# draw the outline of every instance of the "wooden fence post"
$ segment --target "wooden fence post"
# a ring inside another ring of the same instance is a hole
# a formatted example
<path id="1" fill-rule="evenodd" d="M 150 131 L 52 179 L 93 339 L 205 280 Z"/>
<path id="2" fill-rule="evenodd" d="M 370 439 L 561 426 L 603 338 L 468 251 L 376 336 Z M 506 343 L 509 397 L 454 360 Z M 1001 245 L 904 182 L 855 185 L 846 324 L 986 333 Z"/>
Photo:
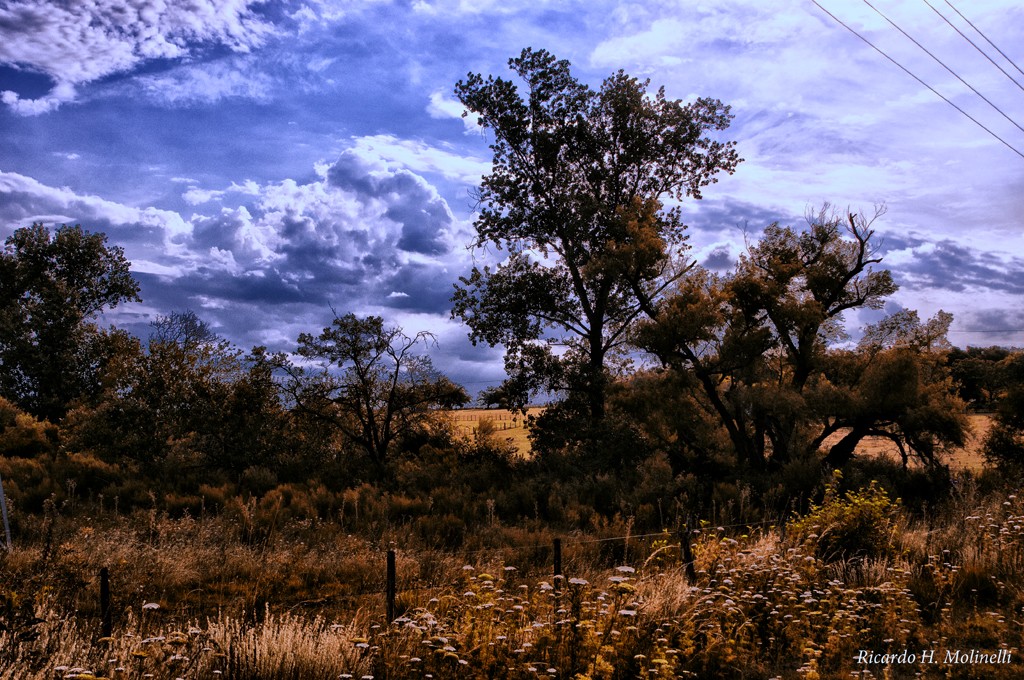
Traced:
<path id="1" fill-rule="evenodd" d="M 386 602 L 387 618 L 389 625 L 396 617 L 395 613 L 396 591 L 396 552 L 391 548 L 387 553 L 387 571 Z"/>
<path id="2" fill-rule="evenodd" d="M 101 637 L 112 637 L 112 615 L 110 597 L 109 571 L 107 567 L 103 567 L 100 571 L 100 599 L 101 621 Z"/>
<path id="3" fill-rule="evenodd" d="M 6 545 L 8 552 L 13 551 L 7 510 L 6 499 L 3 490 L 2 478 L 0 478 L 0 511 L 2 511 L 2 518 L 4 526 Z"/>
<path id="4" fill-rule="evenodd" d="M 694 562 L 694 558 L 691 545 L 691 536 L 692 530 L 691 525 L 692 519 L 688 517 L 680 537 L 680 546 L 684 569 L 687 577 L 691 584 L 696 582 L 696 576 Z"/>

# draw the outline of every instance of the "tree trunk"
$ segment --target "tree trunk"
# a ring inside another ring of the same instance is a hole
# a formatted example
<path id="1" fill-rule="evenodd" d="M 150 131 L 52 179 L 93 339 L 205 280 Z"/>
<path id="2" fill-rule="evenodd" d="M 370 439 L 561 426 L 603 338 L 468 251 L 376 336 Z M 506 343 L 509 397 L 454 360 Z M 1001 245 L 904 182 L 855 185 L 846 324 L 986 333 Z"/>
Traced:
<path id="1" fill-rule="evenodd" d="M 588 369 L 587 384 L 586 388 L 590 413 L 590 426 L 596 426 L 603 422 L 605 416 L 606 382 L 604 371 L 604 353 L 602 349 L 592 349 Z"/>
<path id="2" fill-rule="evenodd" d="M 844 467 L 853 457 L 856 447 L 859 443 L 868 433 L 868 428 L 861 426 L 855 426 L 838 442 L 831 447 L 824 460 L 824 464 L 830 468 L 837 469 Z"/>

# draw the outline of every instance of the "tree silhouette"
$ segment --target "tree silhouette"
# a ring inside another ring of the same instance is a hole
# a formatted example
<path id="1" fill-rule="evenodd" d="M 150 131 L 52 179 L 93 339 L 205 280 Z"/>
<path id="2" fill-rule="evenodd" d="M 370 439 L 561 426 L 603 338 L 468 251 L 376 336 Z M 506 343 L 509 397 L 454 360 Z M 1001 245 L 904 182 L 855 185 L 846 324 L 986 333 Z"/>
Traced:
<path id="1" fill-rule="evenodd" d="M 139 286 L 130 274 L 130 265 L 119 246 L 107 246 L 105 234 L 85 232 L 80 226 L 62 226 L 52 234 L 40 223 L 15 231 L 6 241 L 0 256 L 0 394 L 36 416 L 56 421 L 64 415 L 70 402 L 95 387 L 96 368 L 103 361 L 105 336 L 93 321 L 105 309 L 115 307 L 123 301 L 139 301 Z"/>

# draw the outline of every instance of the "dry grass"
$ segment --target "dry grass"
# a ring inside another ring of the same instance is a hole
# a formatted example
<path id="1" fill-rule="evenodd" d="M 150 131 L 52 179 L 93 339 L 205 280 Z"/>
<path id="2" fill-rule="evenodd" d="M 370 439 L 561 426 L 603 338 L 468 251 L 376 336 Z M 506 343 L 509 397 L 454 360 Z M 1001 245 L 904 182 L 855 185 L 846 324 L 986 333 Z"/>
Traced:
<path id="1" fill-rule="evenodd" d="M 119 678 L 283 680 L 355 677 L 434 678 L 806 677 L 839 678 L 870 669 L 874 677 L 944 677 L 947 666 L 856 667 L 855 650 L 897 651 L 906 648 L 1021 649 L 1018 611 L 1024 602 L 1024 503 L 1014 495 L 981 499 L 967 489 L 962 504 L 937 526 L 917 527 L 900 514 L 893 532 L 894 551 L 861 559 L 824 559 L 814 537 L 790 526 L 787 539 L 774 529 L 740 535 L 709 526 L 691 534 L 697 578 L 691 581 L 679 564 L 679 542 L 671 535 L 636 543 L 630 566 L 602 567 L 593 551 L 606 544 L 581 535 L 569 540 L 565 580 L 511 568 L 495 549 L 464 558 L 432 551 L 399 553 L 399 619 L 390 625 L 383 619 L 382 594 L 332 605 L 330 593 L 343 591 L 354 578 L 372 581 L 383 563 L 380 548 L 323 527 L 282 528 L 274 538 L 249 545 L 221 518 L 140 521 L 123 518 L 100 528 L 84 522 L 59 530 L 57 549 L 45 558 L 37 545 L 0 559 L 0 582 L 6 594 L 31 609 L 29 617 L 6 617 L 0 636 L 0 680 Z M 114 635 L 99 639 L 93 569 L 108 559 L 116 578 Z M 213 589 L 235 582 L 245 610 L 201 612 L 185 588 Z M 978 666 L 974 677 L 1019 677 L 1019 664 L 1009 668 Z M 417 591 L 416 579 L 427 576 L 439 586 Z M 550 570 L 542 558 L 535 568 Z M 323 598 L 299 603 L 296 597 Z"/>
<path id="2" fill-rule="evenodd" d="M 525 418 L 520 413 L 501 409 L 470 408 L 451 411 L 449 415 L 458 433 L 472 438 L 481 421 L 489 420 L 494 423 L 496 436 L 512 443 L 521 456 L 528 456 L 531 450 Z M 991 416 L 987 414 L 969 414 L 969 419 L 972 432 L 966 446 L 947 453 L 944 460 L 954 470 L 981 471 L 985 466 L 985 460 L 981 453 L 982 444 L 992 424 Z M 878 437 L 867 437 L 858 445 L 856 453 L 865 456 L 889 458 L 896 461 L 900 460 L 898 448 L 891 440 Z M 826 440 L 825 446 L 838 441 L 846 432 L 842 430 Z M 543 411 L 543 407 L 533 407 L 528 410 L 528 416 L 535 416 Z"/>

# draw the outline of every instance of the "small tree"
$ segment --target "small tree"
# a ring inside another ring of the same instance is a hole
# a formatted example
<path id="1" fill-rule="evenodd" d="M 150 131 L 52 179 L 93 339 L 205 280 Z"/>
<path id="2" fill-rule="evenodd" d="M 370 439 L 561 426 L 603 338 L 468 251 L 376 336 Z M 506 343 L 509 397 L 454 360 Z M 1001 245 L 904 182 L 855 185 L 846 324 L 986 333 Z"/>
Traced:
<path id="1" fill-rule="evenodd" d="M 6 241 L 0 256 L 0 394 L 35 416 L 55 421 L 63 417 L 71 401 L 94 389 L 97 366 L 104 361 L 107 348 L 94 320 L 104 309 L 115 307 L 123 301 L 139 301 L 139 286 L 130 273 L 130 264 L 119 247 L 107 246 L 105 234 L 85 232 L 80 226 L 62 226 L 52 234 L 40 223 L 15 231 Z"/>
<path id="2" fill-rule="evenodd" d="M 946 354 L 951 346 L 946 336 L 954 316 L 940 310 L 934 317 L 922 322 L 915 310 L 901 310 L 866 328 L 856 351 L 831 350 L 822 362 L 822 377 L 807 393 L 808 405 L 818 420 L 820 430 L 811 443 L 815 449 L 834 434 L 843 433 L 828 449 L 825 461 L 828 466 L 838 469 L 851 459 L 858 444 L 869 435 L 887 439 L 896 445 L 905 466 L 912 453 L 929 466 L 939 465 L 938 454 L 941 450 L 965 445 L 969 428 L 965 405 L 958 397 L 947 365 Z"/>
<path id="3" fill-rule="evenodd" d="M 726 430 L 740 462 L 763 465 L 769 456 L 776 462 L 784 461 L 798 450 L 802 424 L 806 423 L 805 392 L 813 376 L 819 375 L 829 341 L 838 337 L 843 312 L 860 307 L 879 307 L 884 297 L 897 289 L 888 272 L 871 269 L 879 260 L 871 243 L 870 222 L 853 214 L 841 219 L 825 209 L 811 217 L 808 230 L 801 232 L 774 224 L 766 229 L 763 239 L 750 247 L 732 276 L 721 278 L 698 271 L 679 284 L 676 294 L 659 307 L 656 320 L 643 325 L 637 341 L 673 369 L 690 373 L 705 402 Z"/>
<path id="4" fill-rule="evenodd" d="M 108 461 L 175 472 L 170 482 L 186 481 L 188 471 L 223 471 L 237 477 L 250 466 L 274 466 L 286 446 L 289 425 L 274 381 L 260 352 L 248 358 L 230 343 L 208 332 L 193 332 L 207 325 L 194 315 L 186 315 L 188 333 L 173 331 L 184 315 L 174 314 L 159 318 L 154 327 L 168 333 L 154 333 L 145 347 L 134 337 L 121 335 L 119 350 L 100 373 L 100 392 L 69 413 L 65 422 L 68 447 L 94 452 Z"/>
<path id="5" fill-rule="evenodd" d="M 726 432 L 739 462 L 756 466 L 787 461 L 795 455 L 816 451 L 829 437 L 849 427 L 849 432 L 829 451 L 828 462 L 842 466 L 865 435 L 885 436 L 898 443 L 906 459 L 908 449 L 933 464 L 938 447 L 962 444 L 966 429 L 962 403 L 955 398 L 941 352 L 951 316 L 942 314 L 922 325 L 915 314 L 900 314 L 869 329 L 860 352 L 839 352 L 829 345 L 842 336 L 842 313 L 859 308 L 878 308 L 896 288 L 888 271 L 873 268 L 880 260 L 871 241 L 870 220 L 851 214 L 842 220 L 824 210 L 812 218 L 809 229 L 799 232 L 773 224 L 741 260 L 733 276 L 719 278 L 697 271 L 679 285 L 676 294 L 659 307 L 657 320 L 643 324 L 637 341 L 681 375 L 680 384 L 692 386 L 702 408 L 711 413 Z"/>
<path id="6" fill-rule="evenodd" d="M 167 315 L 158 316 L 150 325 L 153 329 L 150 339 L 150 344 L 166 344 L 173 343 L 183 347 L 193 347 L 207 343 L 214 343 L 218 340 L 217 336 L 206 322 L 201 319 L 191 310 L 184 311 L 174 311 Z"/>
<path id="7" fill-rule="evenodd" d="M 296 409 L 318 420 L 327 422 L 364 451 L 376 465 L 383 466 L 397 441 L 424 427 L 436 411 L 463 405 L 470 400 L 465 390 L 434 369 L 429 357 L 412 353 L 418 344 L 434 340 L 430 333 L 422 332 L 410 337 L 397 327 L 387 327 L 379 316 L 360 318 L 351 313 L 336 318 L 318 337 L 304 333 L 299 336 L 297 354 L 315 363 L 316 368 L 297 366 L 279 354 L 269 359 L 286 375 L 282 387 Z"/>

